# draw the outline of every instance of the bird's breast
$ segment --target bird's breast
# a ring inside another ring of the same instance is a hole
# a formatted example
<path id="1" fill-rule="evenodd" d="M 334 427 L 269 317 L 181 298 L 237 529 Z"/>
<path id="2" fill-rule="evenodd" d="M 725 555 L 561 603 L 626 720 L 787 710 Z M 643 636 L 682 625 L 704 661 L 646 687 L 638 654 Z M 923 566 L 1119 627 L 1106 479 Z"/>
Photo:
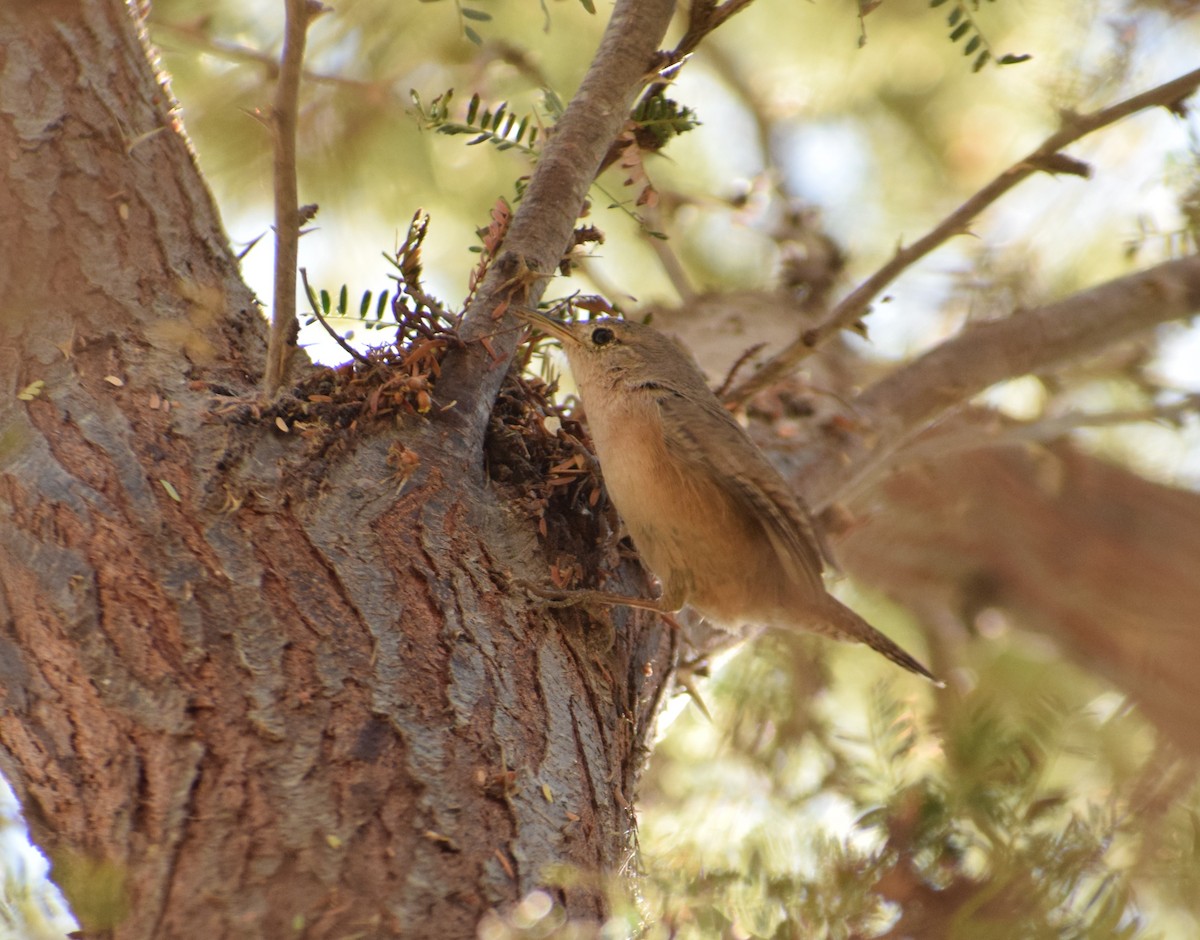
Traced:
<path id="1" fill-rule="evenodd" d="M 728 625 L 740 623 L 774 624 L 789 618 L 788 609 L 806 601 L 812 587 L 794 580 L 758 518 L 731 493 L 731 482 L 714 477 L 713 464 L 686 450 L 695 445 L 691 440 L 667 441 L 656 403 L 650 399 L 598 410 L 589 402 L 589 422 L 608 493 L 646 564 L 664 584 L 664 592 L 679 602 L 686 601 L 709 618 Z"/>

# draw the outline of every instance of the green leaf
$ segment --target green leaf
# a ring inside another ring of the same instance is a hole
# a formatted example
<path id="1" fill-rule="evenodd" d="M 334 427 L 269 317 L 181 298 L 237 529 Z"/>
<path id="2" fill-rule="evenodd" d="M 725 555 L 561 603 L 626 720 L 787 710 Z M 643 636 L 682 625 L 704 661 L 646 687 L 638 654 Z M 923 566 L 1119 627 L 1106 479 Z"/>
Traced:
<path id="1" fill-rule="evenodd" d="M 320 292 L 320 304 L 322 312 L 327 315 L 329 314 L 331 307 L 331 297 L 327 290 L 323 289 Z"/>
<path id="2" fill-rule="evenodd" d="M 580 0 L 581 4 L 587 13 L 595 16 L 596 10 L 593 0 Z"/>
<path id="3" fill-rule="evenodd" d="M 989 51 L 985 49 L 976 58 L 972 66 L 972 72 L 979 72 L 986 64 L 990 60 L 991 56 Z"/>
<path id="4" fill-rule="evenodd" d="M 484 11 L 464 7 L 460 9 L 464 18 L 479 21 L 488 21 L 492 20 L 492 15 Z"/>
<path id="5" fill-rule="evenodd" d="M 338 315 L 344 315 L 347 311 L 347 304 L 348 294 L 347 287 L 344 283 L 341 288 L 339 295 L 339 300 L 337 309 Z"/>
<path id="6" fill-rule="evenodd" d="M 473 28 L 468 25 L 464 25 L 464 34 L 469 41 L 478 46 L 482 46 L 482 40 L 478 33 Z"/>
<path id="7" fill-rule="evenodd" d="M 361 299 L 359 312 L 360 318 L 366 319 L 369 310 L 372 294 L 371 290 L 366 290 L 363 294 Z"/>
<path id="8" fill-rule="evenodd" d="M 170 498 L 179 503 L 182 501 L 180 496 L 176 489 L 168 480 L 160 478 L 160 482 Z"/>
<path id="9" fill-rule="evenodd" d="M 387 291 L 382 291 L 379 296 L 377 304 L 376 315 L 377 319 L 383 320 L 382 319 L 389 299 Z"/>
<path id="10" fill-rule="evenodd" d="M 565 106 L 561 99 L 553 89 L 547 88 L 543 88 L 543 103 L 548 113 L 556 119 L 562 115 L 565 110 Z"/>
<path id="11" fill-rule="evenodd" d="M 1027 54 L 1006 54 L 998 60 L 998 65 L 1008 65 L 1022 63 L 1031 59 L 1033 55 Z"/>
<path id="12" fill-rule="evenodd" d="M 931 0 L 930 5 L 931 8 L 935 8 L 940 6 L 944 4 L 948 0 Z"/>
<path id="13" fill-rule="evenodd" d="M 318 304 L 318 300 L 311 286 L 305 280 L 305 285 L 307 297 L 310 307 L 316 310 Z M 315 322 L 315 316 L 309 322 Z"/>
<path id="14" fill-rule="evenodd" d="M 951 41 L 957 41 L 963 37 L 971 28 L 971 24 L 968 22 L 963 22 L 951 32 L 950 37 Z"/>
<path id="15" fill-rule="evenodd" d="M 482 100 L 477 92 L 472 97 L 469 103 L 467 113 L 466 120 L 467 124 L 474 125 L 477 114 Z"/>
<path id="16" fill-rule="evenodd" d="M 956 26 L 961 19 L 964 11 L 962 7 L 956 6 L 950 13 L 948 17 L 948 25 L 952 27 Z"/>
<path id="17" fill-rule="evenodd" d="M 981 43 L 981 37 L 978 34 L 969 40 L 964 49 L 964 55 L 968 56 L 974 53 L 979 47 Z"/>

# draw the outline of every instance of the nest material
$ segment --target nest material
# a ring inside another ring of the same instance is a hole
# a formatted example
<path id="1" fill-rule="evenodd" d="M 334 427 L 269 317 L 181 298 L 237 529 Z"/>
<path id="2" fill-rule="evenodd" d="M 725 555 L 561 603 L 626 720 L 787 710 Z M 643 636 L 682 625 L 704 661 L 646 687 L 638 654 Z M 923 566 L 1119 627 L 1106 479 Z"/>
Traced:
<path id="1" fill-rule="evenodd" d="M 579 417 L 578 401 L 555 402 L 556 385 L 523 373 L 529 368 L 529 350 L 508 371 L 493 409 L 485 442 L 485 470 L 502 495 L 534 524 L 550 562 L 550 578 L 559 588 L 598 587 L 596 573 L 613 569 L 619 561 L 617 520 L 603 486 L 587 432 Z M 379 421 L 398 422 L 437 411 L 436 384 L 446 352 L 461 343 L 451 323 L 426 310 L 409 311 L 402 306 L 393 308 L 400 318 L 395 342 L 370 349 L 362 358 L 310 372 L 289 394 L 266 406 L 240 399 L 226 400 L 213 411 L 233 421 L 272 419 L 282 432 L 295 433 L 308 442 L 310 459 L 327 458 L 343 449 L 369 424 Z M 419 456 L 397 439 L 387 459 L 398 478 L 408 479 L 420 464 Z"/>
<path id="2" fill-rule="evenodd" d="M 611 569 L 618 562 L 616 517 L 605 493 L 587 432 L 579 419 L 575 402 L 564 404 L 553 401 L 555 386 L 535 377 L 523 375 L 517 365 L 507 374 L 493 410 L 485 446 L 485 466 L 491 479 L 517 509 L 533 520 L 550 562 L 550 578 L 558 588 L 597 587 L 595 573 Z"/>

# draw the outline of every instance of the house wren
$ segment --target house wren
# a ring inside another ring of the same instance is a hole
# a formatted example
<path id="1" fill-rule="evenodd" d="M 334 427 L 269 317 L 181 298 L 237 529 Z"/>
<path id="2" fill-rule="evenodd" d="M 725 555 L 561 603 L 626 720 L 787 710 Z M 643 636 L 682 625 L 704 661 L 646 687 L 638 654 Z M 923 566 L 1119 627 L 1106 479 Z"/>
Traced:
<path id="1" fill-rule="evenodd" d="M 864 643 L 900 666 L 938 682 L 923 665 L 827 592 L 820 574 L 828 555 L 807 508 L 714 394 L 689 354 L 671 339 L 647 326 L 611 318 L 569 325 L 520 308 L 514 311 L 531 325 L 561 341 L 587 412 L 588 423 L 608 492 L 642 558 L 663 586 L 657 605 L 632 600 L 636 605 L 673 612 L 688 604 L 705 617 L 729 629 L 752 623 L 771 628 L 807 630 L 844 641 Z"/>

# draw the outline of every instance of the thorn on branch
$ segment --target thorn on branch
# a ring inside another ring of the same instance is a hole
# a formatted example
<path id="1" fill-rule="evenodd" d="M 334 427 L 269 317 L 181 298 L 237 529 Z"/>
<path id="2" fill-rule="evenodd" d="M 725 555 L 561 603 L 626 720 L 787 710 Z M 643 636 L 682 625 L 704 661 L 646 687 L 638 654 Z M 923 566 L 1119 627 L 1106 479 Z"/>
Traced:
<path id="1" fill-rule="evenodd" d="M 1190 95 L 1190 93 L 1181 96 L 1178 98 L 1165 104 L 1164 107 L 1171 113 L 1179 118 L 1186 119 L 1189 114 L 1189 110 L 1186 104 L 1187 99 Z"/>

